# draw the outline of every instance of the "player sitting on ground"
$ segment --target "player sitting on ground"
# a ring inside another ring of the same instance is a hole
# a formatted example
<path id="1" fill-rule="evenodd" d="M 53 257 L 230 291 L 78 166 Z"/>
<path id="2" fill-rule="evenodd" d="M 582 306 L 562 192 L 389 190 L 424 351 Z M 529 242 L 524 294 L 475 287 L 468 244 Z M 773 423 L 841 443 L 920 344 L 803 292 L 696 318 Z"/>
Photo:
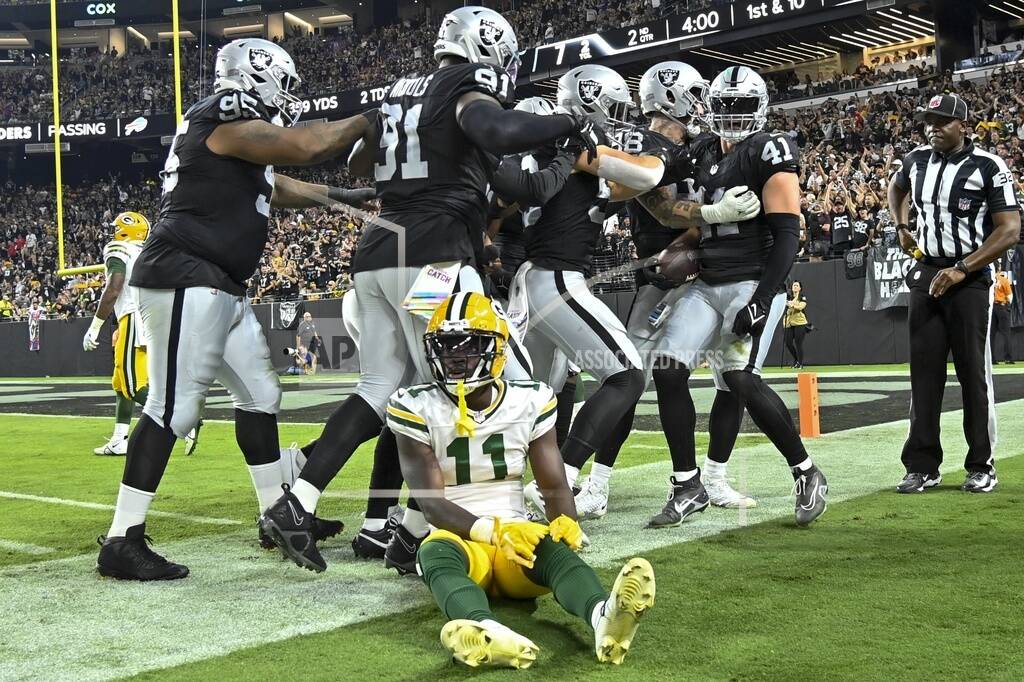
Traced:
<path id="1" fill-rule="evenodd" d="M 620 572 L 610 594 L 605 591 L 593 570 L 574 553 L 586 540 L 577 522 L 572 495 L 567 485 L 555 438 L 556 401 L 552 388 L 539 382 L 502 380 L 509 330 L 500 307 L 482 294 L 465 292 L 449 297 L 434 313 L 423 339 L 434 382 L 396 391 L 387 405 L 387 424 L 397 438 L 402 472 L 429 523 L 436 529 L 423 541 L 418 553 L 419 570 L 449 622 L 442 628 L 441 641 L 456 659 L 473 667 L 484 665 L 526 668 L 535 660 L 539 648 L 530 640 L 496 621 L 487 595 L 527 600 L 551 591 L 561 606 L 594 628 L 597 660 L 621 664 L 634 636 L 640 616 L 654 604 L 655 588 L 653 569 L 642 557 L 629 560 Z M 545 496 L 550 526 L 527 521 L 522 480 L 528 460 Z"/>

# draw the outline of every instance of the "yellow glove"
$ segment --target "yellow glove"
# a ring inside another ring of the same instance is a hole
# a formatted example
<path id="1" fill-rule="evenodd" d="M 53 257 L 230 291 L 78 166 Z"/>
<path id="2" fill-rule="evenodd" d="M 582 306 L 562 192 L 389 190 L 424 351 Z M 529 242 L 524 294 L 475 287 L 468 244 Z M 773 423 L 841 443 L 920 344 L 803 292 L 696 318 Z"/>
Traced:
<path id="1" fill-rule="evenodd" d="M 558 517 L 549 524 L 549 528 L 550 536 L 553 541 L 561 541 L 568 545 L 573 551 L 579 551 L 587 542 L 587 537 L 576 520 L 574 520 L 563 514 Z"/>
<path id="2" fill-rule="evenodd" d="M 524 521 L 511 521 L 503 524 L 500 519 L 485 517 L 478 520 L 473 526 L 470 532 L 471 539 L 494 545 L 509 560 L 528 568 L 533 568 L 535 557 L 534 550 L 537 545 L 548 533 L 548 527 L 540 524 Z"/>

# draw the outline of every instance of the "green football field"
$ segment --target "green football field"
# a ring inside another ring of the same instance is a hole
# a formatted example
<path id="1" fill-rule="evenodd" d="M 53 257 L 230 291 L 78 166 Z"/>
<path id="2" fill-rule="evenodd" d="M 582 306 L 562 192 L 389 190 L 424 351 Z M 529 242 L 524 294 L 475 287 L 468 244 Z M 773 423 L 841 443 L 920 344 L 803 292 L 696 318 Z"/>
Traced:
<path id="1" fill-rule="evenodd" d="M 1015 369 L 1000 368 L 997 378 L 999 489 L 990 495 L 962 494 L 962 414 L 953 403 L 943 416 L 946 481 L 923 496 L 897 496 L 891 489 L 903 474 L 898 455 L 907 430 L 906 367 L 826 369 L 840 380 L 822 383 L 823 418 L 842 421 L 807 447 L 830 481 L 830 510 L 808 530 L 797 529 L 792 520 L 791 478 L 782 459 L 762 436 L 745 427 L 730 465 L 732 484 L 759 500 L 754 510 L 710 509 L 677 529 L 653 531 L 642 527 L 663 504 L 669 467 L 663 436 L 656 432 L 634 432 L 612 478 L 610 514 L 585 526 L 593 545 L 583 554 L 609 584 L 624 559 L 641 554 L 653 563 L 657 577 L 658 597 L 621 668 L 596 664 L 590 630 L 563 612 L 551 598 L 497 605 L 498 617 L 540 645 L 538 661 L 527 671 L 478 671 L 448 661 L 438 639 L 443 620 L 422 583 L 353 558 L 348 542 L 361 520 L 373 444 L 363 446 L 326 493 L 319 514 L 344 519 L 347 529 L 326 545 L 327 572 L 313 575 L 257 547 L 255 498 L 229 422 L 209 421 L 196 456 L 174 455 L 147 524 L 159 552 L 192 568 L 190 578 L 169 583 L 134 584 L 102 579 L 94 571 L 97 538 L 108 526 L 124 459 L 93 456 L 90 451 L 109 435 L 111 418 L 81 415 L 87 399 L 105 401 L 103 380 L 0 380 L 0 428 L 5 435 L 0 484 L 0 597 L 5 622 L 0 640 L 0 680 L 97 680 L 138 676 L 162 680 L 194 679 L 415 680 L 465 677 L 552 679 L 734 680 L 1019 679 L 1024 677 L 1024 569 L 1024 403 Z M 283 418 L 281 440 L 305 442 L 320 432 L 297 412 Z M 772 381 L 791 405 L 793 376 L 783 373 Z M 706 434 L 698 434 L 698 452 L 706 446 Z"/>

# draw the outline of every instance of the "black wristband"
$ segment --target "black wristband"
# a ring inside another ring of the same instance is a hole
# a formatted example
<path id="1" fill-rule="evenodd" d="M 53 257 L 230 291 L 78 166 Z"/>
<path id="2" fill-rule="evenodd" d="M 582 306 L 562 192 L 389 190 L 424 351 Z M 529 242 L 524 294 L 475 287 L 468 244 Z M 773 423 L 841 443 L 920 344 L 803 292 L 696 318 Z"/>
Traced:
<path id="1" fill-rule="evenodd" d="M 966 275 L 971 274 L 968 268 L 963 260 L 957 260 L 954 264 L 954 268 Z"/>

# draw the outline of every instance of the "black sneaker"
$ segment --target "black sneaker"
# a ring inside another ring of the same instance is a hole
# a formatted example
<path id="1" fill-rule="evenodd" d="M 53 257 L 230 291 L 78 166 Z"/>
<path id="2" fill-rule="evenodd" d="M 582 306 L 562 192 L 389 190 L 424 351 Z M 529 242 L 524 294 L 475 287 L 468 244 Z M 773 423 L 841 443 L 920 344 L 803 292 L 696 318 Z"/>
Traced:
<path id="1" fill-rule="evenodd" d="M 170 562 L 160 555 L 151 550 L 147 543 L 152 543 L 151 538 L 145 534 L 145 523 L 128 528 L 124 537 L 108 537 L 100 536 L 97 540 L 101 547 L 97 561 L 97 570 L 100 575 L 117 579 L 146 581 L 159 580 L 171 580 L 183 578 L 189 574 L 189 570 L 186 566 Z"/>
<path id="2" fill-rule="evenodd" d="M 400 524 L 400 515 L 393 515 L 389 516 L 383 528 L 375 531 L 361 528 L 351 542 L 354 553 L 356 557 L 367 559 L 383 559 L 387 548 L 396 530 Z"/>
<path id="3" fill-rule="evenodd" d="M 400 575 L 416 574 L 416 555 L 423 538 L 415 538 L 404 526 L 399 525 L 395 531 L 385 551 L 384 562 L 386 568 L 395 568 Z"/>
<path id="4" fill-rule="evenodd" d="M 994 470 L 992 472 L 978 471 L 970 472 L 960 489 L 966 492 L 977 493 L 985 493 L 993 491 L 998 483 Z"/>
<path id="5" fill-rule="evenodd" d="M 898 493 L 907 494 L 923 493 L 926 489 L 937 486 L 941 481 L 941 475 L 915 472 L 908 472 L 897 486 L 896 489 Z"/>
<path id="6" fill-rule="evenodd" d="M 264 512 L 260 519 L 259 524 L 262 533 L 269 537 L 282 552 L 299 566 L 318 572 L 326 570 L 326 563 L 318 550 L 313 532 L 314 522 L 314 514 L 305 511 L 295 496 L 291 493 L 289 484 L 282 484 L 284 494 Z"/>
<path id="7" fill-rule="evenodd" d="M 796 498 L 795 515 L 797 525 L 802 527 L 807 526 L 827 510 L 827 496 L 828 486 L 826 478 L 818 468 L 812 465 L 810 469 L 803 471 L 796 467 L 792 468 L 794 479 L 794 494 Z"/>
<path id="8" fill-rule="evenodd" d="M 671 475 L 669 480 L 672 487 L 668 499 L 662 511 L 650 519 L 647 528 L 664 528 L 677 526 L 690 516 L 703 511 L 710 505 L 710 498 L 702 483 L 699 472 L 687 481 L 680 483 Z"/>
<path id="9" fill-rule="evenodd" d="M 333 537 L 343 531 L 344 527 L 343 522 L 336 520 L 322 519 L 314 515 L 312 533 L 314 540 L 318 542 L 328 538 Z M 275 550 L 277 546 L 271 537 L 265 533 L 262 527 L 258 525 L 258 538 L 260 547 L 265 550 Z"/>

